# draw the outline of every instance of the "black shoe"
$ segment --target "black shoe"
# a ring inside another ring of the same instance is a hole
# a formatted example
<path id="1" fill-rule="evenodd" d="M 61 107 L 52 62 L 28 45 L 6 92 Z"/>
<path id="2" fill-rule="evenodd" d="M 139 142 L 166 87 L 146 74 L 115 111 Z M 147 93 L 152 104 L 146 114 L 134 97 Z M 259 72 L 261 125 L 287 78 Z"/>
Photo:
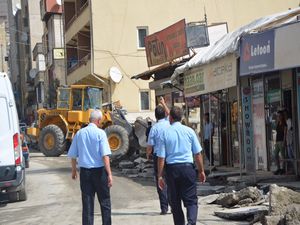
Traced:
<path id="1" fill-rule="evenodd" d="M 279 175 L 281 171 L 281 169 L 277 169 L 274 173 L 274 175 Z"/>
<path id="2" fill-rule="evenodd" d="M 286 173 L 284 169 L 281 169 L 279 172 L 280 175 L 285 175 L 285 173 Z"/>
<path id="3" fill-rule="evenodd" d="M 162 211 L 161 211 L 160 215 L 165 215 L 169 212 L 164 210 Z"/>

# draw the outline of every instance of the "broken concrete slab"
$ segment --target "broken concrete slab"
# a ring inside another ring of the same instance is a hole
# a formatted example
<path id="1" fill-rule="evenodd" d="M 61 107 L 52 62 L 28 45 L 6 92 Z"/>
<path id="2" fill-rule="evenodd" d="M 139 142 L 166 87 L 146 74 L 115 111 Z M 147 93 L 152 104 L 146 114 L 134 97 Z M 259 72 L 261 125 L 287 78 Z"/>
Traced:
<path id="1" fill-rule="evenodd" d="M 219 196 L 219 194 L 214 194 L 210 195 L 203 197 L 198 198 L 198 203 L 202 205 L 211 204 L 215 202 Z"/>
<path id="2" fill-rule="evenodd" d="M 137 174 L 128 174 L 127 177 L 130 178 L 138 178 L 139 175 Z"/>
<path id="3" fill-rule="evenodd" d="M 135 167 L 134 163 L 130 161 L 121 161 L 119 164 L 119 168 L 124 169 L 131 169 Z"/>
<path id="4" fill-rule="evenodd" d="M 270 186 L 270 191 L 271 215 L 280 215 L 284 216 L 286 213 L 287 208 L 289 205 L 296 204 L 300 204 L 300 193 L 294 191 L 284 187 L 280 187 L 275 184 L 274 184 Z"/>
<path id="5" fill-rule="evenodd" d="M 249 207 L 245 207 L 233 209 L 227 209 L 220 211 L 215 211 L 214 214 L 219 217 L 231 220 L 246 220 L 251 217 L 253 217 L 256 215 L 267 215 L 268 211 L 268 207 L 262 206 L 251 206 Z"/>
<path id="6" fill-rule="evenodd" d="M 138 173 L 139 177 L 146 178 L 154 178 L 154 177 L 153 173 L 139 173 L 139 175 Z"/>
<path id="7" fill-rule="evenodd" d="M 262 221 L 262 224 L 265 225 L 285 225 L 284 221 L 284 217 L 282 216 L 265 216 Z"/>
<path id="8" fill-rule="evenodd" d="M 122 173 L 125 175 L 139 174 L 137 173 L 139 173 L 139 169 L 122 169 Z"/>
<path id="9" fill-rule="evenodd" d="M 239 204 L 239 202 L 245 199 L 251 199 L 253 203 L 261 200 L 263 199 L 263 196 L 260 190 L 259 190 L 255 187 L 247 187 L 237 192 L 229 193 L 222 193 L 216 201 L 217 205 L 218 204 L 228 208 L 232 207 L 238 204 Z"/>
<path id="10" fill-rule="evenodd" d="M 292 204 L 288 206 L 287 206 L 285 218 L 285 221 L 286 225 L 299 225 L 300 223 L 300 204 Z"/>
<path id="11" fill-rule="evenodd" d="M 241 199 L 243 200 L 239 201 L 238 205 L 242 206 L 246 206 L 247 204 L 247 206 L 253 203 L 253 200 L 251 198 L 247 198 L 245 199 Z"/>
<path id="12" fill-rule="evenodd" d="M 138 157 L 138 158 L 134 160 L 134 162 L 136 165 L 147 162 L 148 160 L 144 158 L 140 157 Z"/>

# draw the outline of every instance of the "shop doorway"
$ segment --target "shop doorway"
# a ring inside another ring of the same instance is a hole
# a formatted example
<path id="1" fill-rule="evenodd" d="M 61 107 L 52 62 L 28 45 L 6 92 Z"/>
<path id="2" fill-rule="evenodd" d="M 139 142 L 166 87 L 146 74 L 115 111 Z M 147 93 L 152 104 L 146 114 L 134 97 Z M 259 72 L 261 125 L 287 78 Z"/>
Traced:
<path id="1" fill-rule="evenodd" d="M 221 91 L 210 94 L 201 96 L 201 103 L 202 101 L 201 108 L 202 106 L 201 112 L 201 116 L 203 119 L 205 113 L 210 113 L 210 120 L 214 126 L 213 145 L 212 145 L 215 162 L 215 166 L 232 166 L 232 153 L 230 145 L 231 145 L 231 138 L 230 134 L 231 130 L 231 105 L 228 100 L 228 92 L 224 91 Z M 204 120 L 202 120 L 202 127 L 204 127 Z"/>
<path id="2" fill-rule="evenodd" d="M 268 150 L 267 152 L 268 170 L 272 170 L 272 171 L 276 170 L 275 162 L 274 157 L 274 150 L 276 139 L 276 131 L 277 117 L 277 113 L 281 108 L 282 104 L 281 99 L 281 80 L 278 74 L 270 77 L 266 78 L 266 104 L 265 108 L 266 110 L 266 114 L 267 122 L 266 120 L 267 146 Z"/>

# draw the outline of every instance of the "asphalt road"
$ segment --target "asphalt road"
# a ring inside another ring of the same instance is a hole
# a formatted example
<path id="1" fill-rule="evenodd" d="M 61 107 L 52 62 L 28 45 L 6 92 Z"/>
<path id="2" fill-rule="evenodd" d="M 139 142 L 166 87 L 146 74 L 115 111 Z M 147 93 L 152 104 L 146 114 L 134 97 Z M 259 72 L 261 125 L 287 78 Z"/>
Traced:
<path id="1" fill-rule="evenodd" d="M 72 225 L 77 225 L 81 224 L 81 198 L 78 180 L 72 181 L 70 174 L 70 167 L 69 160 L 64 156 L 57 158 L 47 158 L 38 153 L 33 153 L 31 156 L 30 168 L 26 171 L 26 182 L 28 197 L 28 201 L 14 203 L 0 204 L 0 225 L 42 225 Z M 112 219 L 114 225 L 169 225 L 173 224 L 171 213 L 164 216 L 159 215 L 159 205 L 156 192 L 152 181 L 133 180 L 121 176 L 118 172 L 114 172 L 114 182 L 111 190 L 112 202 Z M 214 210 L 218 207 L 213 205 L 207 206 L 199 205 L 199 224 L 205 224 L 209 225 L 222 224 L 226 225 L 245 224 L 240 222 L 224 221 L 213 215 Z M 98 202 L 95 202 L 95 224 L 101 224 L 101 216 Z"/>

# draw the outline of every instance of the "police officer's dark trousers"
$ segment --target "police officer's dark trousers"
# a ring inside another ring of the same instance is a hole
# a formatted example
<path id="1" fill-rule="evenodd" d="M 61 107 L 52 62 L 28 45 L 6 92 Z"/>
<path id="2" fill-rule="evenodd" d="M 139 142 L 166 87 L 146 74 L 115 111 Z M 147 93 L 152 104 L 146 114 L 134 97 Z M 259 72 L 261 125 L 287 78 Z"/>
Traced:
<path id="1" fill-rule="evenodd" d="M 99 168 L 91 168 L 93 169 L 80 168 L 80 184 L 82 195 L 82 203 L 83 207 L 82 216 L 82 225 L 94 225 L 94 203 L 95 193 L 96 193 L 101 207 L 102 223 L 104 225 L 111 225 L 111 209 L 110 190 L 108 186 L 108 180 L 107 173 L 104 167 Z"/>
<path id="2" fill-rule="evenodd" d="M 193 164 L 185 163 L 179 164 L 168 164 L 166 167 L 166 179 L 170 196 L 170 204 L 172 209 L 174 224 L 177 225 L 185 225 L 185 221 L 183 211 L 181 205 L 182 200 L 187 210 L 187 219 L 189 225 L 196 225 L 198 209 L 198 204 L 196 182 L 197 176 L 195 168 Z"/>
<path id="3" fill-rule="evenodd" d="M 168 199 L 167 186 L 162 190 L 159 188 L 158 183 L 158 171 L 157 162 L 157 158 L 156 154 L 153 154 L 153 161 L 156 184 L 157 190 L 159 197 L 160 204 L 161 210 L 161 212 L 167 212 L 168 210 Z"/>

